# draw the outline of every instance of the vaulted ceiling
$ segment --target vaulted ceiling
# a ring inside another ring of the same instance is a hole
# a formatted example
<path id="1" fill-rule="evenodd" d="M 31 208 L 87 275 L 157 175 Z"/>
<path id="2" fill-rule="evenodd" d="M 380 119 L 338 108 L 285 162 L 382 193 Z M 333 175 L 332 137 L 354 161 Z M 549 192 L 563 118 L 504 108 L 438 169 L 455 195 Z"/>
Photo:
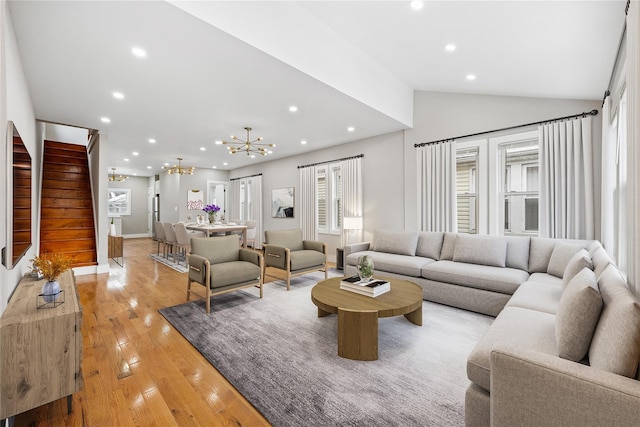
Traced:
<path id="1" fill-rule="evenodd" d="M 180 156 L 188 166 L 226 170 L 411 127 L 413 123 L 413 90 L 579 99 L 600 99 L 607 86 L 623 28 L 625 1 L 428 1 L 417 11 L 407 1 L 297 2 L 69 1 L 9 1 L 9 8 L 37 119 L 95 129 L 108 136 L 110 166 L 125 174 L 152 175 Z M 270 156 L 254 158 L 239 154 L 231 155 L 215 140 L 228 140 L 231 133 L 243 138 L 245 125 L 253 128 L 252 137 L 264 136 L 264 142 L 277 144 Z M 134 46 L 145 50 L 147 56 L 137 57 L 131 53 Z M 115 91 L 123 95 L 121 100 L 113 96 Z M 454 44 L 453 52 L 444 48 Z"/>

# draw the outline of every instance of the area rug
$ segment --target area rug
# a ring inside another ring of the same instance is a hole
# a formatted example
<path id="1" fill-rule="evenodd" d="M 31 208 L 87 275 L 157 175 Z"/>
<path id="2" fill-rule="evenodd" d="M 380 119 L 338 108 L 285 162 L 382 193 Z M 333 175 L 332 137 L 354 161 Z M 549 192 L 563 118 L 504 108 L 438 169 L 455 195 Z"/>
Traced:
<path id="1" fill-rule="evenodd" d="M 320 272 L 292 279 L 289 293 L 282 281 L 265 284 L 264 299 L 259 299 L 257 289 L 244 290 L 212 298 L 211 315 L 206 314 L 202 300 L 161 309 L 162 315 L 227 378 L 240 393 L 275 426 L 464 426 L 464 396 L 468 381 L 466 377 L 466 358 L 494 318 L 428 302 L 423 303 L 423 327 L 416 326 L 402 317 L 379 319 L 379 360 L 366 362 L 343 359 L 337 355 L 337 315 L 317 318 L 317 307 L 311 302 L 310 290 L 324 275 Z"/>
<path id="2" fill-rule="evenodd" d="M 154 260 L 163 264 L 181 273 L 185 273 L 189 271 L 184 264 L 184 256 L 180 260 L 183 264 L 179 264 L 173 261 L 173 258 L 167 259 L 160 255 L 156 254 L 150 254 L 149 256 L 154 259 Z"/>

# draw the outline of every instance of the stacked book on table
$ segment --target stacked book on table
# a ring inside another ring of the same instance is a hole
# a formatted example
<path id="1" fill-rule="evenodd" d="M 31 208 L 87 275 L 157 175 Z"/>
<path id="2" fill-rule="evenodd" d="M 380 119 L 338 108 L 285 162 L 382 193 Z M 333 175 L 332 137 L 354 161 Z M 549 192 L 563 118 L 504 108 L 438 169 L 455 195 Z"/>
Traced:
<path id="1" fill-rule="evenodd" d="M 390 283 L 386 281 L 373 279 L 367 282 L 361 281 L 358 275 L 342 279 L 340 283 L 340 289 L 372 297 L 376 297 L 389 291 L 390 291 Z"/>

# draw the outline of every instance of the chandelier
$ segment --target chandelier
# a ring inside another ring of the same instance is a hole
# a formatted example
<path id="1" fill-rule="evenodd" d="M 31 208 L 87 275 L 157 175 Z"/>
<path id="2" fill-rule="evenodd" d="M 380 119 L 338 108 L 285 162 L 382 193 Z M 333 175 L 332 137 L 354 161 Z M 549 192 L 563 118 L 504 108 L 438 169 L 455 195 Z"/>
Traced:
<path id="1" fill-rule="evenodd" d="M 190 167 L 183 167 L 181 166 L 181 162 L 182 158 L 177 158 L 178 162 L 178 165 L 173 165 L 172 167 L 168 167 L 164 166 L 161 168 L 167 170 L 168 174 L 176 174 L 183 175 L 187 174 L 192 175 L 195 169 L 196 168 L 192 166 Z"/>
<path id="2" fill-rule="evenodd" d="M 267 147 L 271 148 L 276 146 L 275 144 L 257 143 L 263 140 L 262 136 L 252 141 L 250 138 L 251 127 L 245 127 L 246 133 L 247 133 L 245 142 L 234 135 L 230 135 L 233 141 L 222 141 L 222 144 L 229 144 L 233 145 L 227 147 L 231 155 L 240 152 L 244 152 L 248 157 L 252 153 L 257 153 L 263 156 L 265 156 L 269 154 Z"/>
<path id="3" fill-rule="evenodd" d="M 115 173 L 116 168 L 111 168 L 112 170 L 112 174 L 108 177 L 109 181 L 115 181 L 122 182 L 128 179 L 130 177 L 121 175 L 116 176 Z"/>

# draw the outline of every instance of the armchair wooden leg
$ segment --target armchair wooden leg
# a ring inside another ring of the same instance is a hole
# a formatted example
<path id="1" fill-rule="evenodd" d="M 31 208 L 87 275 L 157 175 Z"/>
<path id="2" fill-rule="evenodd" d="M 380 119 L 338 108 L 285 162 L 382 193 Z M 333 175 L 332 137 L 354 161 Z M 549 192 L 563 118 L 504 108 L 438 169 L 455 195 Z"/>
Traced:
<path id="1" fill-rule="evenodd" d="M 191 287 L 191 280 L 188 276 L 187 279 L 187 301 L 191 300 L 190 299 Z"/>
<path id="2" fill-rule="evenodd" d="M 208 286 L 206 286 L 206 313 L 209 314 L 210 314 L 210 304 L 211 306 L 210 300 L 211 296 L 210 287 Z"/>
<path id="3" fill-rule="evenodd" d="M 291 275 L 290 271 L 287 271 L 286 274 L 286 279 L 287 291 L 290 291 L 290 281 Z"/>
<path id="4" fill-rule="evenodd" d="M 325 280 L 329 279 L 328 278 L 328 269 L 326 264 L 325 263 L 324 270 Z"/>

